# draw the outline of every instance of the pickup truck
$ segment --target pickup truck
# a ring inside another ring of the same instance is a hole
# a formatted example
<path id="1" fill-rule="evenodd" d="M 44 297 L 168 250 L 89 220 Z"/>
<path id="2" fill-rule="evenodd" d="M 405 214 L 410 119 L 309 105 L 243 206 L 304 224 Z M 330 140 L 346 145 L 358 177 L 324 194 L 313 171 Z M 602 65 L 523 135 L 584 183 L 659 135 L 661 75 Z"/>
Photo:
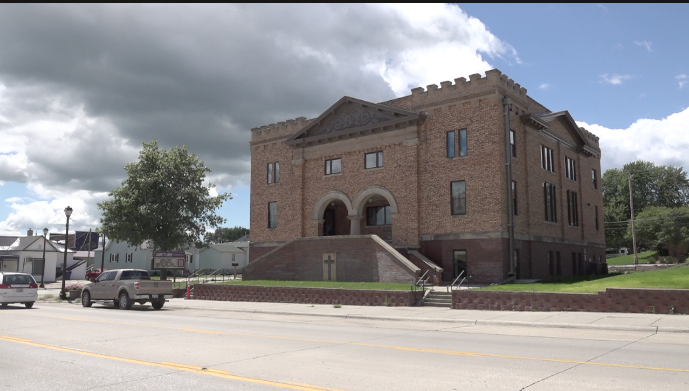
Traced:
<path id="1" fill-rule="evenodd" d="M 157 310 L 162 308 L 167 299 L 172 298 L 172 281 L 160 281 L 152 280 L 146 270 L 132 269 L 118 269 L 105 271 L 89 283 L 85 285 L 82 291 L 82 306 L 89 307 L 95 302 L 112 303 L 121 310 L 128 310 L 136 302 L 142 305 L 150 302 L 153 308 Z"/>

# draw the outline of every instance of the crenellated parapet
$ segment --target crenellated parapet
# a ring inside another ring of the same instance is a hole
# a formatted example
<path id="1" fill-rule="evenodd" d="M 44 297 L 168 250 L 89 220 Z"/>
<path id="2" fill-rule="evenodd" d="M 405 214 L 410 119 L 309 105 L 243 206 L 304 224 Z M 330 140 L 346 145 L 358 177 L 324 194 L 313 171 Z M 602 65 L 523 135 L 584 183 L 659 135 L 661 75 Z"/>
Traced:
<path id="1" fill-rule="evenodd" d="M 313 120 L 306 119 L 305 117 L 299 117 L 297 118 L 259 127 L 252 128 L 252 143 L 279 138 L 283 138 L 292 135 L 302 129 Z"/>
<path id="2" fill-rule="evenodd" d="M 599 146 L 599 137 L 595 135 L 586 129 L 582 127 L 579 127 L 579 131 L 580 130 L 582 135 L 587 139 L 587 141 L 594 145 Z"/>
<path id="3" fill-rule="evenodd" d="M 499 86 L 506 90 L 516 97 L 522 97 L 526 99 L 527 95 L 527 89 L 521 86 L 497 69 L 486 71 L 486 76 L 484 77 L 477 73 L 469 76 L 469 80 L 463 77 L 454 79 L 454 83 L 450 81 L 446 81 L 440 82 L 440 87 L 436 84 L 429 85 L 425 88 L 419 87 L 411 89 L 412 97 L 414 106 L 439 101 L 462 94 L 477 92 L 484 90 L 488 87 L 492 87 Z"/>

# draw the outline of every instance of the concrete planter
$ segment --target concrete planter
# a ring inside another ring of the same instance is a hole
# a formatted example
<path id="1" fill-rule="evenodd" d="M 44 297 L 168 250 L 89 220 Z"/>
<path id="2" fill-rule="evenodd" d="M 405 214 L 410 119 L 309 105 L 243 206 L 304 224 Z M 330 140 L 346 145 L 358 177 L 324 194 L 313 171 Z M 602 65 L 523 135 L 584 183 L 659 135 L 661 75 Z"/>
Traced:
<path id="1" fill-rule="evenodd" d="M 67 293 L 68 300 L 75 300 L 80 298 L 81 297 L 82 289 L 77 289 L 79 290 L 68 290 Z"/>

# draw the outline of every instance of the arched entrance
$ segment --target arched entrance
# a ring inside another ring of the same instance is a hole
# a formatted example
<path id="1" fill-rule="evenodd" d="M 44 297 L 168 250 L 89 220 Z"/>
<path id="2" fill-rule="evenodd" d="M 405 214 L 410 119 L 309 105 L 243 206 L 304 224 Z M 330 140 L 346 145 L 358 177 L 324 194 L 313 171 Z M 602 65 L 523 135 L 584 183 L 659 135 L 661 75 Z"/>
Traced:
<path id="1" fill-rule="evenodd" d="M 360 193 L 354 203 L 354 207 L 356 211 L 356 224 L 360 234 L 373 234 L 377 235 L 382 239 L 390 243 L 392 242 L 393 234 L 393 226 L 394 218 L 397 214 L 397 205 L 395 200 L 391 193 L 386 189 L 378 186 L 371 186 Z"/>
<path id="2" fill-rule="evenodd" d="M 354 213 L 349 199 L 344 193 L 337 191 L 330 191 L 322 196 L 316 204 L 313 213 L 312 218 L 318 222 L 318 236 L 350 235 L 352 225 L 348 217 Z"/>

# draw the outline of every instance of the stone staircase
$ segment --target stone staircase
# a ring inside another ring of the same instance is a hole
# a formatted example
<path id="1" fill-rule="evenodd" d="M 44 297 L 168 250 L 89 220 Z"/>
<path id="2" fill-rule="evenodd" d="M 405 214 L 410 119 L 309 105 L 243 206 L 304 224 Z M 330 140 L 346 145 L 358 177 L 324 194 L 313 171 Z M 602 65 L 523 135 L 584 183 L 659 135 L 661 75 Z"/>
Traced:
<path id="1" fill-rule="evenodd" d="M 423 298 L 423 306 L 442 307 L 451 307 L 452 301 L 452 292 L 435 291 L 431 291 Z"/>

